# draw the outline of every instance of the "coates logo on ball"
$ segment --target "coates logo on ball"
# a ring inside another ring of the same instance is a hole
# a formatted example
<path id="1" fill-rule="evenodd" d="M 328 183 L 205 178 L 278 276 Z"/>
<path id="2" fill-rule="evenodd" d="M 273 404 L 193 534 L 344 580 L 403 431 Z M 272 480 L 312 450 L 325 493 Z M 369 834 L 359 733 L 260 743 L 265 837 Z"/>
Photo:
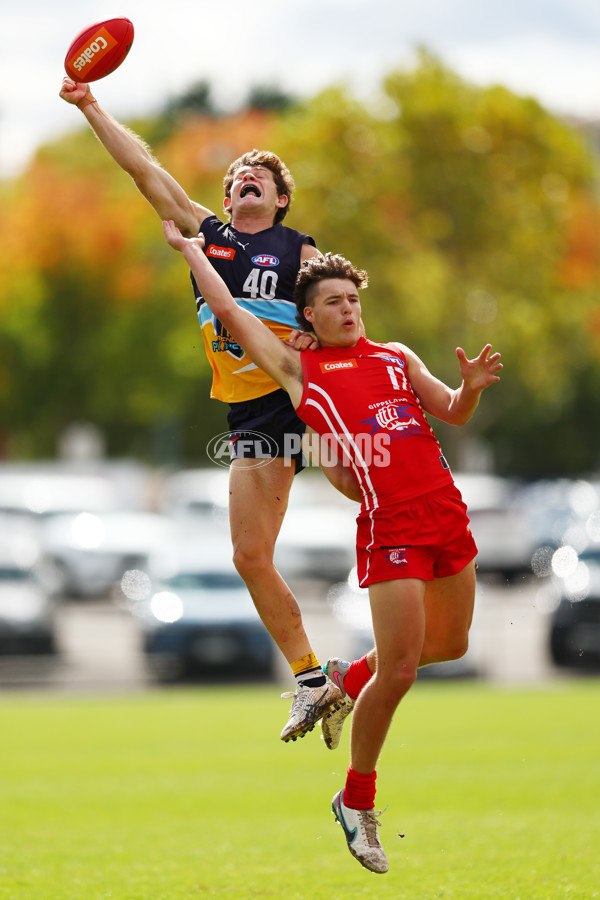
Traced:
<path id="1" fill-rule="evenodd" d="M 128 18 L 120 17 L 89 25 L 80 32 L 71 43 L 64 61 L 65 70 L 68 76 L 77 82 L 87 83 L 101 79 L 119 67 L 128 54 L 133 42 L 134 30 L 132 22 Z"/>

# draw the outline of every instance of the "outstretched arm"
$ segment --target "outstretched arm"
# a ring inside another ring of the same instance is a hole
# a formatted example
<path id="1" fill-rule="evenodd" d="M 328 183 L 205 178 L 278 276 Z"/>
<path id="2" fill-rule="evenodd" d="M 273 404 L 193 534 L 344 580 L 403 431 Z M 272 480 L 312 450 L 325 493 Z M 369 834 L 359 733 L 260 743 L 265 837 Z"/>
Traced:
<path id="1" fill-rule="evenodd" d="M 499 352 L 491 354 L 491 344 L 487 344 L 476 358 L 469 360 L 461 347 L 457 348 L 456 353 L 458 358 L 462 382 L 459 388 L 453 390 L 430 373 L 422 361 L 406 347 L 402 347 L 407 360 L 409 379 L 426 412 L 445 422 L 455 425 L 463 425 L 471 418 L 478 404 L 481 393 L 492 384 L 500 380 L 498 373 L 502 368 Z"/>
<path id="2" fill-rule="evenodd" d="M 190 200 L 176 180 L 158 164 L 145 143 L 129 129 L 119 123 L 105 112 L 92 95 L 88 84 L 76 82 L 65 76 L 59 96 L 67 102 L 80 108 L 99 140 L 119 166 L 131 176 L 139 190 L 162 219 L 171 219 L 175 221 L 183 234 L 188 236 L 197 235 L 203 220 L 211 214 L 209 210 Z"/>
<path id="3" fill-rule="evenodd" d="M 269 375 L 289 393 L 294 407 L 299 404 L 302 394 L 302 367 L 299 354 L 276 336 L 260 319 L 236 303 L 223 280 L 207 259 L 203 250 L 204 244 L 203 234 L 193 238 L 185 238 L 173 221 L 163 221 L 163 229 L 168 243 L 175 249 L 181 251 L 193 274 L 204 299 L 213 313 L 227 329 L 256 365 Z"/>

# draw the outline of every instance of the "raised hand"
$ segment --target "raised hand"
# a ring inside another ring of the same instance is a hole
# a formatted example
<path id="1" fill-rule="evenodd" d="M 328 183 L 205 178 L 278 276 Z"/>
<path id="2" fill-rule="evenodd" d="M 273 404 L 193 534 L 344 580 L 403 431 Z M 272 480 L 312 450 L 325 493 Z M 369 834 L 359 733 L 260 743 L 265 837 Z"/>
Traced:
<path id="1" fill-rule="evenodd" d="M 68 76 L 65 76 L 62 81 L 62 85 L 59 96 L 67 102 L 76 105 L 85 97 L 89 90 L 89 85 L 86 83 L 76 82 Z"/>
<path id="2" fill-rule="evenodd" d="M 205 240 L 204 235 L 200 234 L 192 238 L 187 238 L 183 236 L 180 230 L 173 220 L 163 220 L 162 224 L 165 237 L 170 246 L 179 251 L 183 251 L 186 246 L 195 246 L 200 249 L 204 248 Z"/>
<path id="3" fill-rule="evenodd" d="M 492 344 L 486 344 L 478 356 L 473 359 L 468 359 L 463 349 L 459 347 L 456 350 L 462 378 L 466 386 L 473 391 L 480 392 L 492 384 L 501 380 L 497 373 L 504 367 L 500 361 L 500 353 L 496 352 L 491 354 Z"/>

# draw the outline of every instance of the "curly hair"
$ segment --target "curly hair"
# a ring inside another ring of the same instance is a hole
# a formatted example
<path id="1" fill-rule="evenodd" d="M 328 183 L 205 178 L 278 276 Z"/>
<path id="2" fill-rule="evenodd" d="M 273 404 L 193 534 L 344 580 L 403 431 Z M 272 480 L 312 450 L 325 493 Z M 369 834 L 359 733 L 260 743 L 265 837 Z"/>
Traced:
<path id="1" fill-rule="evenodd" d="M 326 279 L 339 279 L 350 280 L 359 289 L 368 286 L 368 276 L 366 271 L 354 267 L 352 263 L 342 256 L 328 252 L 323 256 L 312 257 L 303 262 L 297 276 L 293 297 L 296 307 L 296 320 L 302 329 L 308 331 L 312 331 L 312 325 L 305 319 L 304 310 L 307 306 L 312 306 L 314 294 L 311 290 L 313 286 Z"/>
<path id="2" fill-rule="evenodd" d="M 275 224 L 281 222 L 287 213 L 295 186 L 294 181 L 287 167 L 277 155 L 269 151 L 262 151 L 255 148 L 233 161 L 230 165 L 224 177 L 223 184 L 226 197 L 230 197 L 233 180 L 238 169 L 245 166 L 261 166 L 272 172 L 278 195 L 285 195 L 288 199 L 288 203 L 285 207 L 277 209 L 275 216 Z"/>

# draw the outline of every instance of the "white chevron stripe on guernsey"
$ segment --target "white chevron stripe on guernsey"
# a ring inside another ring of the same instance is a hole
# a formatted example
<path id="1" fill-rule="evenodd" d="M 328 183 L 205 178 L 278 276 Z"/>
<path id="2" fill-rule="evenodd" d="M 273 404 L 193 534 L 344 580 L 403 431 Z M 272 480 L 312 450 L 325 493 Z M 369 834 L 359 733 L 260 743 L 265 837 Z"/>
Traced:
<path id="1" fill-rule="evenodd" d="M 372 505 L 371 501 L 377 506 L 377 499 L 368 471 L 368 467 L 359 449 L 338 412 L 329 394 L 316 384 L 309 381 L 308 388 L 319 392 L 326 400 L 330 410 L 336 421 L 337 427 L 332 421 L 330 416 L 319 401 L 308 398 L 306 404 L 318 409 L 344 453 L 351 463 L 364 496 L 365 504 L 369 509 Z M 340 439 L 338 433 L 341 430 L 348 440 L 348 445 L 354 452 L 354 456 L 350 454 L 348 447 Z"/>
<path id="2" fill-rule="evenodd" d="M 338 424 L 338 429 L 335 428 L 330 416 L 317 400 L 310 398 L 306 400 L 306 404 L 314 407 L 320 412 L 344 453 L 349 460 L 355 473 L 365 501 L 365 506 L 368 510 L 371 527 L 371 540 L 366 549 L 371 550 L 374 540 L 374 529 L 373 512 L 378 506 L 378 499 L 370 478 L 367 465 L 351 434 L 348 430 L 335 405 L 329 394 L 317 384 L 309 382 L 307 387 L 317 392 L 323 396 L 331 412 Z M 338 434 L 340 429 L 347 438 L 349 445 L 354 450 L 355 459 L 349 452 L 343 441 L 341 441 Z"/>

